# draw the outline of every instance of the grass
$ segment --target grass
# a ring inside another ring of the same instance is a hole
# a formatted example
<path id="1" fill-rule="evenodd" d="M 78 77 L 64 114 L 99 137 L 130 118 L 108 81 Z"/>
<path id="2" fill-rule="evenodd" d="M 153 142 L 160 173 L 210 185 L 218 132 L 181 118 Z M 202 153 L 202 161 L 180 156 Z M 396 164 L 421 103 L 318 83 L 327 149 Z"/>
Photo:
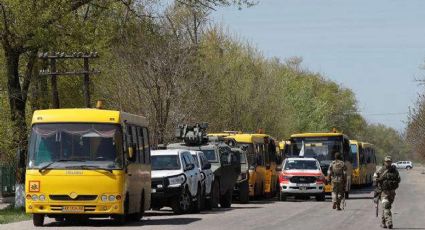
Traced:
<path id="1" fill-rule="evenodd" d="M 0 224 L 4 224 L 13 222 L 17 222 L 31 219 L 31 215 L 26 214 L 25 212 L 25 208 L 16 208 L 12 206 L 14 205 L 11 205 L 6 208 L 0 210 Z"/>

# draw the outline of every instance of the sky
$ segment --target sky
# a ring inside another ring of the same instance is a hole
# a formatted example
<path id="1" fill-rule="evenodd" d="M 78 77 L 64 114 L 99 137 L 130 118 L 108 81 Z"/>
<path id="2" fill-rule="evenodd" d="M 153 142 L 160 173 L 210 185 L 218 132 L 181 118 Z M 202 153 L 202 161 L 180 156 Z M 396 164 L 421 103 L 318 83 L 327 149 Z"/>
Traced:
<path id="1" fill-rule="evenodd" d="M 294 56 L 303 57 L 303 67 L 314 72 L 318 72 L 346 87 L 352 89 L 358 101 L 359 109 L 369 123 L 381 123 L 401 131 L 405 129 L 409 107 L 413 106 L 419 93 L 424 89 L 416 80 L 425 77 L 425 72 L 423 68 L 425 61 L 425 0 L 284 0 L 259 0 L 259 4 L 253 7 L 239 10 L 235 7 L 230 7 L 217 9 L 212 15 L 214 21 L 222 24 L 237 37 L 257 47 L 267 57 L 277 57 L 283 60 Z"/>

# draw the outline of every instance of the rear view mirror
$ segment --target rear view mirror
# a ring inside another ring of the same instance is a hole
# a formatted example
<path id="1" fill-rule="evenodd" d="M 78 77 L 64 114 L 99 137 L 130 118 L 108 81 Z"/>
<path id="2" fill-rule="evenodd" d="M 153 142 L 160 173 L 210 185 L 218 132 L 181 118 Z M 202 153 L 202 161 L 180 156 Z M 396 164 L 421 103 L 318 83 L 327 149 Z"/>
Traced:
<path id="1" fill-rule="evenodd" d="M 283 168 L 282 165 L 278 165 L 276 168 L 276 171 L 282 171 Z"/>

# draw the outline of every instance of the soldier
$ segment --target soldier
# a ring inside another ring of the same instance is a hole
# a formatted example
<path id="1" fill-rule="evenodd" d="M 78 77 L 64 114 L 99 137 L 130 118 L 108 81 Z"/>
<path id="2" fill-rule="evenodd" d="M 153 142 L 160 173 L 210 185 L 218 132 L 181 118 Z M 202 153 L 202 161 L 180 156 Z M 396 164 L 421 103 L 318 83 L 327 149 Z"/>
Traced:
<path id="1" fill-rule="evenodd" d="M 382 220 L 381 227 L 386 228 L 392 229 L 393 227 L 391 208 L 392 204 L 394 201 L 396 195 L 395 191 L 398 187 L 400 182 L 400 178 L 399 173 L 395 166 L 392 165 L 392 161 L 391 156 L 386 156 L 384 160 L 384 165 L 380 169 L 375 172 L 374 177 L 374 181 L 376 188 L 374 201 L 379 203 L 379 199 L 381 200 L 383 209 L 382 216 Z"/>
<path id="2" fill-rule="evenodd" d="M 332 183 L 332 189 L 333 187 L 332 195 L 333 209 L 341 210 L 341 201 L 343 197 L 345 192 L 346 178 L 346 167 L 344 161 L 342 161 L 342 157 L 340 153 L 336 151 L 335 156 L 335 160 L 331 162 L 331 163 L 328 170 L 328 176 L 330 180 Z"/>

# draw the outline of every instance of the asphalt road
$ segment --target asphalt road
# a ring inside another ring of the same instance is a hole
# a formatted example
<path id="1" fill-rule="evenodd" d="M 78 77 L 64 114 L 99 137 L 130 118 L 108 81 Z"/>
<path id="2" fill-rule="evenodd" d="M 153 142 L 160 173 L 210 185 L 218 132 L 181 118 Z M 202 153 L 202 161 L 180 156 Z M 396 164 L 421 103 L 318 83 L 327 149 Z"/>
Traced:
<path id="1" fill-rule="evenodd" d="M 129 224 L 125 226 L 114 226 L 113 222 L 108 220 L 94 220 L 76 225 L 54 222 L 54 219 L 47 219 L 46 229 L 66 228 L 73 229 L 94 229 L 100 227 L 104 229 L 135 229 L 139 228 L 146 229 L 159 229 L 163 230 L 172 229 L 230 229 L 234 230 L 243 229 L 316 229 L 324 229 L 328 230 L 337 229 L 350 230 L 379 229 L 380 219 L 375 217 L 375 211 L 372 199 L 372 189 L 365 188 L 354 191 L 347 203 L 347 207 L 342 211 L 331 210 L 331 203 L 329 199 L 324 202 L 318 202 L 314 200 L 289 200 L 285 202 L 280 202 L 276 200 L 270 200 L 254 201 L 249 204 L 234 204 L 228 209 L 218 209 L 200 214 L 174 215 L 169 211 L 148 212 L 141 222 Z M 394 229 L 425 229 L 425 176 L 423 168 L 416 168 L 409 171 L 401 170 L 402 182 L 398 190 L 393 210 Z M 6 225 L 0 225 L 0 229 L 35 229 L 30 220 Z"/>

